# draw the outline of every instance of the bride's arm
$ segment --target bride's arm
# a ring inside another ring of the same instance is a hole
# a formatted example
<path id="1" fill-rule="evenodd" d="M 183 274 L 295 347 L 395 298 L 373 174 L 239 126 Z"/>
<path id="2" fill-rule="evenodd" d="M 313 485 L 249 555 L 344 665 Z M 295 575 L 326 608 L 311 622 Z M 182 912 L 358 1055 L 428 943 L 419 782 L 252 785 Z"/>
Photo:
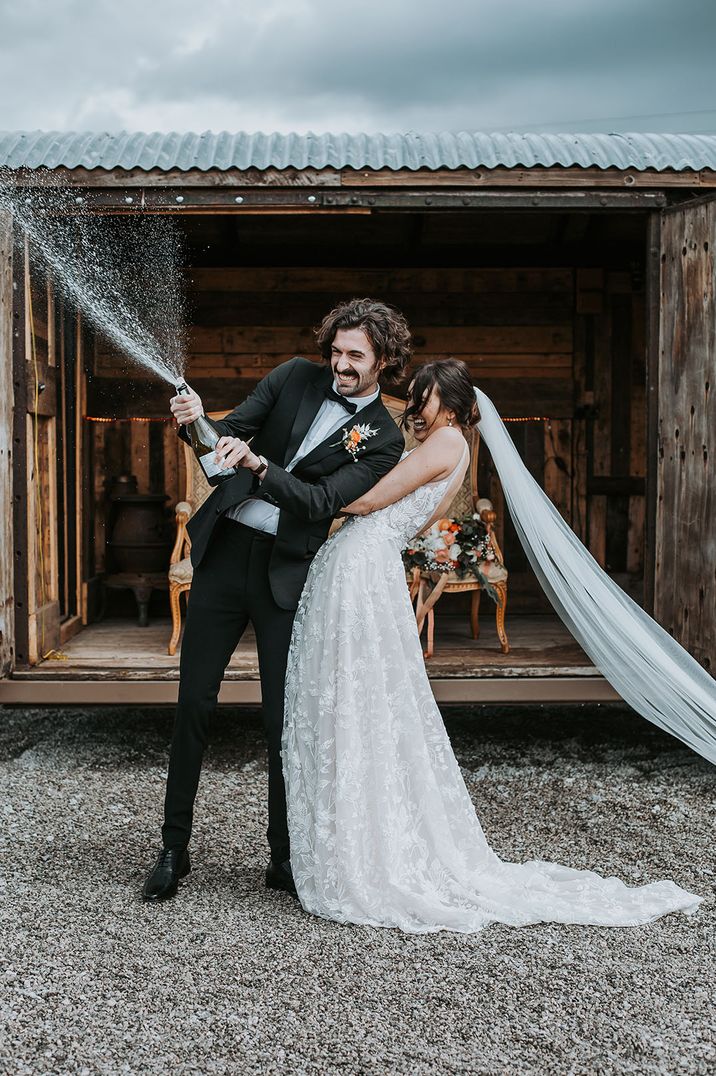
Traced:
<path id="1" fill-rule="evenodd" d="M 400 462 L 363 495 L 342 508 L 341 514 L 351 514 L 364 515 L 390 505 L 426 483 L 447 477 L 456 467 L 463 453 L 466 442 L 461 432 L 455 428 L 444 427 L 434 433 Z"/>

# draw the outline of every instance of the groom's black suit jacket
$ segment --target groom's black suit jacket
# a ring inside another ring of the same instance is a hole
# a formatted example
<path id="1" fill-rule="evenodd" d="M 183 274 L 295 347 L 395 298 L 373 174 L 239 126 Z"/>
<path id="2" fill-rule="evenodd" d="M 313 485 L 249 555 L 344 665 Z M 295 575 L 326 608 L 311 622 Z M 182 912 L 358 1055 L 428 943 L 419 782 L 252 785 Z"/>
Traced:
<path id="1" fill-rule="evenodd" d="M 220 434 L 247 439 L 253 435 L 251 450 L 266 457 L 269 467 L 261 483 L 245 468 L 215 488 L 187 525 L 191 546 L 191 561 L 195 567 L 202 561 L 218 518 L 229 508 L 256 494 L 281 508 L 276 538 L 269 565 L 269 583 L 276 603 L 283 609 L 296 609 L 311 560 L 328 535 L 331 522 L 344 506 L 361 496 L 398 462 L 404 447 L 403 436 L 379 397 L 353 416 L 346 411 L 345 428 L 369 423 L 377 433 L 368 439 L 355 461 L 342 444 L 342 425 L 299 461 L 291 473 L 285 470 L 303 440 L 325 398 L 325 389 L 334 381 L 331 368 L 296 356 L 271 371 L 242 403 L 220 421 L 209 420 Z M 178 426 L 179 436 L 190 441 L 185 426 Z"/>

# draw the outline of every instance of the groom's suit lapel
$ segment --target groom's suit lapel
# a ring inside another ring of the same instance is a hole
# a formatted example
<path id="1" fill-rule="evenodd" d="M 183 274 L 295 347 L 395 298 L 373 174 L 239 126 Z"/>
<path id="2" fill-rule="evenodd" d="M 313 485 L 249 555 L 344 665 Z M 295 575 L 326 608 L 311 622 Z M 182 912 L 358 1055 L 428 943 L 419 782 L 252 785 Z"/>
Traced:
<path id="1" fill-rule="evenodd" d="M 325 390 L 332 379 L 332 371 L 328 368 L 320 371 L 319 376 L 308 381 L 304 389 L 303 394 L 296 413 L 286 446 L 283 463 L 284 467 L 290 462 L 304 439 L 315 417 L 325 398 Z"/>
<path id="2" fill-rule="evenodd" d="M 381 431 L 385 424 L 385 420 L 392 422 L 392 419 L 382 403 L 380 394 L 374 401 L 353 415 L 346 411 L 345 416 L 345 422 L 338 426 L 321 442 L 305 456 L 301 459 L 298 466 L 302 468 L 308 465 L 313 465 L 331 452 L 338 451 L 348 454 L 342 444 L 344 437 L 343 432 L 344 426 L 348 431 L 356 424 L 362 425 L 376 422 L 378 418 L 382 419 L 380 426 Z"/>

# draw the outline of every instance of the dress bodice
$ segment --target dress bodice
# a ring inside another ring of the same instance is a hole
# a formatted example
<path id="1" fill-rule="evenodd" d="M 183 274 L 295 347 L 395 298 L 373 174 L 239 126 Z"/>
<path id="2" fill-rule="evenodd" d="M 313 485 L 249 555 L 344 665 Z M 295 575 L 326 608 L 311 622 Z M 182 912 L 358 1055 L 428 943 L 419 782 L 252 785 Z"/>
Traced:
<path id="1" fill-rule="evenodd" d="M 412 491 L 399 500 L 383 508 L 364 516 L 353 516 L 349 522 L 362 533 L 362 537 L 367 539 L 372 535 L 379 537 L 390 537 L 396 541 L 402 550 L 414 536 L 421 531 L 436 510 L 456 472 L 462 463 L 462 458 L 456 467 L 446 478 L 427 483 Z M 415 450 L 411 449 L 402 453 L 401 460 Z"/>

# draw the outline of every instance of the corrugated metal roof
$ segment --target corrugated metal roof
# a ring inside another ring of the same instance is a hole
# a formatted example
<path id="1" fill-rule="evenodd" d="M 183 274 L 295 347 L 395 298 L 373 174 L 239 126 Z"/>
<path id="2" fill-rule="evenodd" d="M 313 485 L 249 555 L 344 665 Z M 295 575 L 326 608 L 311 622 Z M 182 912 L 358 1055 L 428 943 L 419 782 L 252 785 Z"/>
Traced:
<path id="1" fill-rule="evenodd" d="M 628 169 L 716 170 L 716 135 L 642 134 L 439 133 L 367 134 L 191 133 L 121 133 L 27 132 L 0 132 L 0 164 L 11 168 L 162 169 L 188 170 L 270 168 L 436 169 L 569 166 Z"/>

